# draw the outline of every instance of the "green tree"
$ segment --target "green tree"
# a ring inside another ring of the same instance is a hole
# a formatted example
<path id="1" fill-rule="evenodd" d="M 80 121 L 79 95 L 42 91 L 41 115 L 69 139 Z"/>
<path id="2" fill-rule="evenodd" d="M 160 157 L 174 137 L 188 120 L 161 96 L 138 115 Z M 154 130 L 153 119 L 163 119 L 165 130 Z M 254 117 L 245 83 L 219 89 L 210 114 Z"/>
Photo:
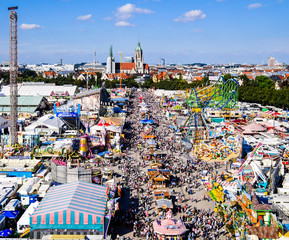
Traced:
<path id="1" fill-rule="evenodd" d="M 225 74 L 224 77 L 225 82 L 226 81 L 232 78 L 232 75 L 230 74 Z"/>
<path id="2" fill-rule="evenodd" d="M 255 79 L 255 83 L 259 86 L 257 87 L 264 88 L 270 88 L 274 87 L 274 82 L 269 78 L 265 76 L 261 75 L 262 76 L 257 76 Z"/>

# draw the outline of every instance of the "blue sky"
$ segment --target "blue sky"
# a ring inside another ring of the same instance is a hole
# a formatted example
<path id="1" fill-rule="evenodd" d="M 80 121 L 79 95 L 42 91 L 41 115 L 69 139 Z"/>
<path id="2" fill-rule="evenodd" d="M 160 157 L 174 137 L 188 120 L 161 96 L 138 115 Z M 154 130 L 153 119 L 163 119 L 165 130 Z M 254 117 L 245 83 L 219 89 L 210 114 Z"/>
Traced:
<path id="1" fill-rule="evenodd" d="M 112 44 L 116 60 L 119 60 L 119 51 L 125 56 L 132 56 L 139 38 L 144 52 L 144 58 L 147 63 L 158 63 L 160 57 L 165 58 L 168 63 L 191 63 L 195 62 L 216 63 L 259 63 L 266 62 L 269 56 L 273 56 L 280 62 L 289 63 L 289 34 L 288 27 L 289 17 L 288 13 L 289 5 L 289 0 L 132 0 L 128 1 L 120 0 L 112 0 L 106 1 L 92 0 L 0 0 L 0 62 L 9 59 L 9 13 L 7 9 L 10 6 L 18 5 L 18 39 L 19 63 L 39 63 L 44 62 L 57 63 L 61 57 L 64 63 L 93 62 L 93 50 L 96 50 L 96 57 L 99 62 L 105 62 L 109 51 L 110 44 Z"/>

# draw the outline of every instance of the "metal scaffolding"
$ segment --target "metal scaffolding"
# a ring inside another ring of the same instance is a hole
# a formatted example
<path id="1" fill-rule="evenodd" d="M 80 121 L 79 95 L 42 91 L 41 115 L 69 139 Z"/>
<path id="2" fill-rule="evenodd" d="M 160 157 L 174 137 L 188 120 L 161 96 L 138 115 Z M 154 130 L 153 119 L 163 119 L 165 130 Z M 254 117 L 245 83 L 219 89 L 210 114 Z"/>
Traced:
<path id="1" fill-rule="evenodd" d="M 18 68 L 18 64 L 17 60 L 18 56 L 17 49 L 17 14 L 15 10 L 19 8 L 17 7 L 11 7 L 7 10 L 11 11 L 9 16 L 10 22 L 10 133 L 11 145 L 14 146 L 18 141 L 17 127 L 18 115 L 18 104 L 17 93 L 18 89 L 17 88 Z"/>

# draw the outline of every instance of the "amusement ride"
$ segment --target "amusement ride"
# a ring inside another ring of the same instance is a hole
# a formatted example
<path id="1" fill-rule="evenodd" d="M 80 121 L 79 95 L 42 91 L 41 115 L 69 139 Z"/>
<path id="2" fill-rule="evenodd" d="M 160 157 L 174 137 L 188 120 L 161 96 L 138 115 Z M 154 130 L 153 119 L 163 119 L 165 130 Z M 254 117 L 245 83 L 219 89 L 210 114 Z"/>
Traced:
<path id="1" fill-rule="evenodd" d="M 190 90 L 190 93 L 187 99 L 187 103 L 190 114 L 188 118 L 183 126 L 183 133 L 186 139 L 192 143 L 194 148 L 202 141 L 208 140 L 209 134 L 207 123 L 205 116 L 206 111 L 210 109 L 216 110 L 229 111 L 237 107 L 238 97 L 238 89 L 239 85 L 238 81 L 232 78 L 226 81 L 222 75 L 215 84 L 198 89 L 194 88 Z"/>

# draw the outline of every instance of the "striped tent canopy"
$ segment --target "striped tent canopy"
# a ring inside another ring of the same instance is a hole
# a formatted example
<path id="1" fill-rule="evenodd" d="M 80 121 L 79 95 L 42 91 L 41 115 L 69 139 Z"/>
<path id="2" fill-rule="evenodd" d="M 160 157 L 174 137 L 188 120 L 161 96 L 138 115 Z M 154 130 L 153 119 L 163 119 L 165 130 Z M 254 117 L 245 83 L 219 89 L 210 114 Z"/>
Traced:
<path id="1" fill-rule="evenodd" d="M 37 208 L 31 217 L 31 231 L 39 229 L 93 229 L 103 233 L 104 218 L 107 200 L 106 192 L 108 187 L 84 182 L 74 182 L 50 188 L 48 192 L 42 200 Z"/>

